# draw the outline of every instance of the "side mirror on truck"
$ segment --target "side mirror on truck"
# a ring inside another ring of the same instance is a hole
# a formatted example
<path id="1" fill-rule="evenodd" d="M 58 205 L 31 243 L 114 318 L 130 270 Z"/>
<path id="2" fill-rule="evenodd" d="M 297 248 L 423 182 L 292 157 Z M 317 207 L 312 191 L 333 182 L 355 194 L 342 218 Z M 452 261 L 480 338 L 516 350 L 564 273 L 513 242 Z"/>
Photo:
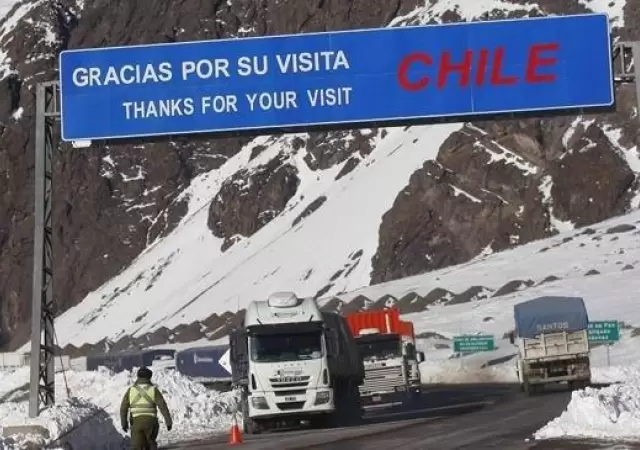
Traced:
<path id="1" fill-rule="evenodd" d="M 420 351 L 418 352 L 417 353 L 417 361 L 420 363 L 425 361 L 425 357 L 424 352 Z"/>
<path id="2" fill-rule="evenodd" d="M 514 344 L 515 342 L 515 335 L 513 331 L 509 332 L 509 340 L 511 344 Z"/>

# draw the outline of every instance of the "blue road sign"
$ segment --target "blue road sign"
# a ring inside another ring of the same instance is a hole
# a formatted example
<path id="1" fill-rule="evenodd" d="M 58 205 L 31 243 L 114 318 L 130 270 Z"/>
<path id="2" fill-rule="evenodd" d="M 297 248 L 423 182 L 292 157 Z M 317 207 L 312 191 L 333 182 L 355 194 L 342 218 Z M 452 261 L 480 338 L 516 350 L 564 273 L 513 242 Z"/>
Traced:
<path id="1" fill-rule="evenodd" d="M 604 14 L 581 15 L 360 30 L 279 36 L 62 51 L 60 58 L 62 137 L 65 141 L 125 138 L 179 134 L 247 130 L 266 131 L 270 129 L 339 124 L 393 123 L 416 119 L 579 108 L 606 107 L 614 104 L 612 58 L 608 16 Z"/>

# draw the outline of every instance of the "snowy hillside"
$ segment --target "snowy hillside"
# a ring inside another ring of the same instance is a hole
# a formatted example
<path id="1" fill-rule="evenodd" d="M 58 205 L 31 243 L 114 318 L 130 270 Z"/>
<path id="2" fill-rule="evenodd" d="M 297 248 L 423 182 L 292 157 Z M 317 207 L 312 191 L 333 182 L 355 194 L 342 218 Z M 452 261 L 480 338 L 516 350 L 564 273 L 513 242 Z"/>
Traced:
<path id="1" fill-rule="evenodd" d="M 151 331 L 161 325 L 170 328 L 218 313 L 245 307 L 250 301 L 277 290 L 290 289 L 306 296 L 316 294 L 336 272 L 346 267 L 347 276 L 334 280 L 334 292 L 347 291 L 369 284 L 372 258 L 377 246 L 377 235 L 381 217 L 405 184 L 407 175 L 421 166 L 426 158 L 435 156 L 440 143 L 460 125 L 391 130 L 386 138 L 378 142 L 367 163 L 357 168 L 347 177 L 333 181 L 341 166 L 317 176 L 305 166 L 302 153 L 289 156 L 299 171 L 301 182 L 297 196 L 290 201 L 286 211 L 250 239 L 241 240 L 223 254 L 218 249 L 221 243 L 207 228 L 207 205 L 222 181 L 241 167 L 253 168 L 268 161 L 279 152 L 290 150 L 290 137 L 272 145 L 252 161 L 248 161 L 252 146 L 268 143 L 269 138 L 260 139 L 248 146 L 219 170 L 202 176 L 184 194 L 190 196 L 190 211 L 176 231 L 147 250 L 131 267 L 58 319 L 60 345 L 95 342 L 106 336 L 117 338 L 119 333 L 130 334 Z M 321 195 L 328 198 L 319 209 L 296 225 L 292 223 L 312 200 Z"/>

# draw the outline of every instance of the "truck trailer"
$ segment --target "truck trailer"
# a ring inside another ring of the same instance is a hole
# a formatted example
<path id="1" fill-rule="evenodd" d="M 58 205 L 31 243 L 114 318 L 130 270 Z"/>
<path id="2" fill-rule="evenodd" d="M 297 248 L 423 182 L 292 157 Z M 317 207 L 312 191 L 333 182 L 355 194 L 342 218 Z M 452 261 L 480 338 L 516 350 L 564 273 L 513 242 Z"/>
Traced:
<path id="1" fill-rule="evenodd" d="M 523 391 L 530 395 L 542 390 L 546 384 L 564 382 L 568 383 L 570 389 L 585 387 L 591 383 L 590 358 L 590 350 L 588 338 L 588 315 L 582 297 L 563 297 L 545 296 L 514 305 L 515 331 L 510 338 L 512 344 L 517 340 L 519 355 L 516 363 L 519 382 Z"/>
<path id="2" fill-rule="evenodd" d="M 278 292 L 269 296 L 266 301 L 252 301 L 246 310 L 243 327 L 232 331 L 229 337 L 232 386 L 241 392 L 239 410 L 242 420 L 242 428 L 245 433 L 253 434 L 280 427 L 297 426 L 307 422 L 314 426 L 342 426 L 359 423 L 363 413 L 358 387 L 364 382 L 364 368 L 356 343 L 344 318 L 337 313 L 321 312 L 315 300 L 311 298 L 298 298 L 294 292 Z"/>
<path id="3" fill-rule="evenodd" d="M 358 345 L 365 369 L 365 380 L 360 389 L 361 398 L 364 406 L 398 404 L 419 398 L 422 393 L 419 367 L 419 363 L 424 361 L 424 353 L 416 351 L 414 327 L 411 322 L 401 321 L 398 308 L 385 309 L 387 310 L 358 312 L 345 316 Z"/>
<path id="4" fill-rule="evenodd" d="M 175 358 L 175 366 L 178 372 L 194 381 L 202 384 L 208 387 L 223 391 L 230 391 L 232 379 L 231 374 L 225 363 L 225 358 L 229 350 L 229 346 L 225 345 L 211 345 L 205 346 L 188 348 L 177 352 Z"/>

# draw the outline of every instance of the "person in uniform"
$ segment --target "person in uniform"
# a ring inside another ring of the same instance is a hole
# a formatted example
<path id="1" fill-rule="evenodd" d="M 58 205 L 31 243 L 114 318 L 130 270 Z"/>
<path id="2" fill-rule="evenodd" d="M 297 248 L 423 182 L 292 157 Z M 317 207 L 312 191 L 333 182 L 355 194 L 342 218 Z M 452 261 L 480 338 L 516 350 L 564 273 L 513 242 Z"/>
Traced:
<path id="1" fill-rule="evenodd" d="M 172 418 L 162 393 L 151 381 L 152 371 L 145 367 L 141 367 L 137 373 L 137 380 L 126 392 L 122 400 L 120 409 L 121 425 L 126 434 L 131 423 L 131 450 L 158 450 L 156 439 L 159 431 L 158 408 L 163 415 L 168 431 L 172 430 Z"/>

